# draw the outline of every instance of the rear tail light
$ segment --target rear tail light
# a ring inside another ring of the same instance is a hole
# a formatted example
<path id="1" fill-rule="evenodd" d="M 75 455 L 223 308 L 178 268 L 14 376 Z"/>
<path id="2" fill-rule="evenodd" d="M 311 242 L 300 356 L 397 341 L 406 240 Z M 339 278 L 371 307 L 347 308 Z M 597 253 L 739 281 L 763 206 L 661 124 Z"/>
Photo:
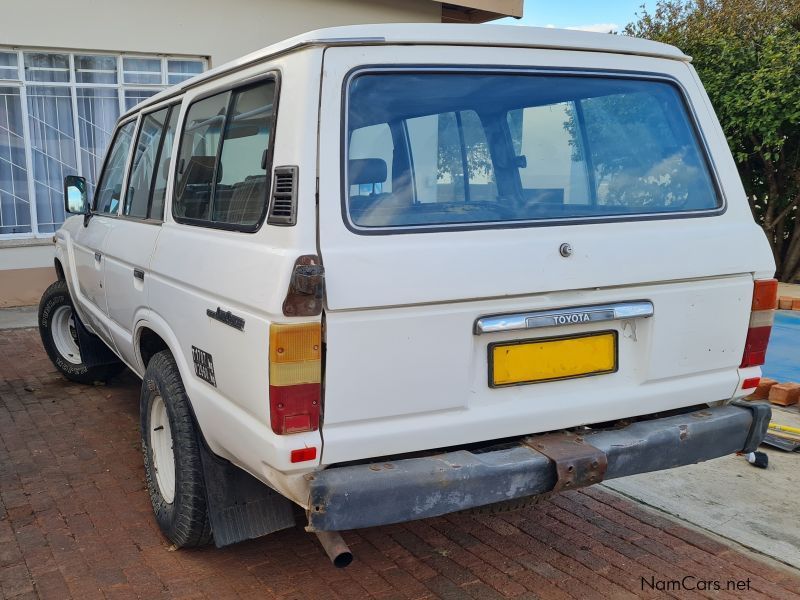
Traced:
<path id="1" fill-rule="evenodd" d="M 774 312 L 777 307 L 777 297 L 778 289 L 777 280 L 772 279 L 768 280 L 755 280 L 750 320 L 741 367 L 759 366 L 764 364 L 774 316 Z"/>
<path id="2" fill-rule="evenodd" d="M 305 323 L 303 324 L 271 324 L 270 329 L 270 341 L 269 362 L 270 380 L 269 391 L 271 427 L 276 434 L 283 435 L 317 430 L 319 426 L 321 394 L 321 323 Z"/>

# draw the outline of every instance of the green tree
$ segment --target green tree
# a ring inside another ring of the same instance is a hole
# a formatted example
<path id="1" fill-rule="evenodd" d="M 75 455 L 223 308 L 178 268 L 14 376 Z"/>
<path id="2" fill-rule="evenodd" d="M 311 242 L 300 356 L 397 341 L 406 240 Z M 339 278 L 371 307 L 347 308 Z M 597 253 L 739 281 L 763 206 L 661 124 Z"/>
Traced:
<path id="1" fill-rule="evenodd" d="M 689 54 L 719 118 L 736 161 L 754 216 L 765 230 L 774 254 L 779 278 L 785 281 L 800 281 L 800 0 L 660 0 L 652 14 L 643 6 L 635 21 L 624 29 L 625 34 L 673 44 Z"/>

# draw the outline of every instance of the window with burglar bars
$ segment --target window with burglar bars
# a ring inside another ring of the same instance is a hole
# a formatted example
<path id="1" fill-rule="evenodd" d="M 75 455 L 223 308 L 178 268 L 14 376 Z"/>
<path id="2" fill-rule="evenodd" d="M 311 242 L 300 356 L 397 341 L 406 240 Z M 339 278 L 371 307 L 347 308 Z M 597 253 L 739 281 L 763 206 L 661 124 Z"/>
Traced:
<path id="1" fill-rule="evenodd" d="M 0 49 L 0 239 L 51 234 L 65 220 L 62 183 L 65 175 L 80 174 L 88 180 L 90 196 L 98 177 L 102 159 L 120 114 L 164 88 L 181 82 L 205 70 L 208 64 L 204 58 L 120 55 L 88 52 L 73 53 L 39 50 Z"/>

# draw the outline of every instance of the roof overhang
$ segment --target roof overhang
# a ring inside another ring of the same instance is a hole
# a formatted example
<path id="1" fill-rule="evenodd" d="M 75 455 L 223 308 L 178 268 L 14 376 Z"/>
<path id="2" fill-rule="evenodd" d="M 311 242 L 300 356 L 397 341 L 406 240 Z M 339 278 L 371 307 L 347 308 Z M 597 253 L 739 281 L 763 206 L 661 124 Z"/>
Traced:
<path id="1" fill-rule="evenodd" d="M 504 17 L 515 17 L 519 18 L 523 16 L 523 0 L 462 0 L 458 2 L 443 2 L 439 0 L 433 0 L 442 5 L 442 22 L 451 23 L 482 23 Z"/>

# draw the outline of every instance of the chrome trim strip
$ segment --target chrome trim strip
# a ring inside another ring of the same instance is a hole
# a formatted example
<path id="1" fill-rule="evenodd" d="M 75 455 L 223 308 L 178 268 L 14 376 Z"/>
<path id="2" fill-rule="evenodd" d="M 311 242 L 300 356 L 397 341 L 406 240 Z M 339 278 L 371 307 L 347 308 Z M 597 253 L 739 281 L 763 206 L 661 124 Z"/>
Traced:
<path id="1" fill-rule="evenodd" d="M 482 317 L 476 320 L 474 327 L 474 334 L 479 335 L 487 333 L 512 331 L 562 326 L 578 324 L 652 317 L 654 313 L 654 307 L 651 301 L 633 301 L 609 304 L 585 306 L 568 308 Z"/>

